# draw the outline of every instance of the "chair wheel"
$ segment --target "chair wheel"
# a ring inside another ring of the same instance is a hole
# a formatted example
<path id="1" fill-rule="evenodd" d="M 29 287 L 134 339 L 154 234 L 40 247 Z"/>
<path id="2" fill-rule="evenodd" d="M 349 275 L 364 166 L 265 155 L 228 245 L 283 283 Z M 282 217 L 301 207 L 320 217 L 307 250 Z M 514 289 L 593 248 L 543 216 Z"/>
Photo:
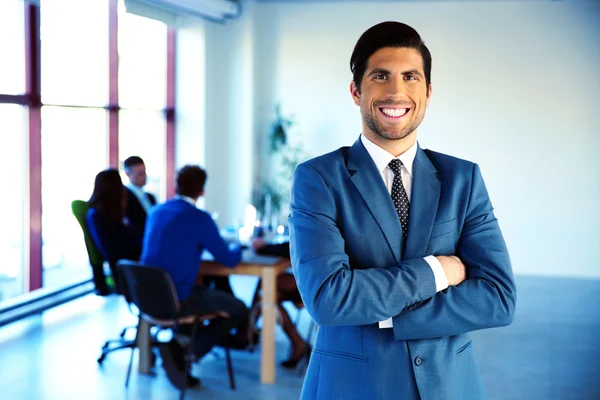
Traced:
<path id="1" fill-rule="evenodd" d="M 97 359 L 98 364 L 102 365 L 103 362 L 105 358 L 105 356 L 103 355 Z"/>

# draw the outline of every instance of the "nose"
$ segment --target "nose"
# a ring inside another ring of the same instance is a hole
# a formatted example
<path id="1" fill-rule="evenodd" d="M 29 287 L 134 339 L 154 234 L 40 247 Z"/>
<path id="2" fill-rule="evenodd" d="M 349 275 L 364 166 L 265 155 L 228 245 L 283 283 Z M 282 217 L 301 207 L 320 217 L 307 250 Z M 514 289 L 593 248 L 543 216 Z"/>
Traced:
<path id="1" fill-rule="evenodd" d="M 393 93 L 393 94 L 398 95 L 401 97 L 405 96 L 406 91 L 405 82 L 402 76 L 393 76 L 391 79 L 391 89 Z"/>

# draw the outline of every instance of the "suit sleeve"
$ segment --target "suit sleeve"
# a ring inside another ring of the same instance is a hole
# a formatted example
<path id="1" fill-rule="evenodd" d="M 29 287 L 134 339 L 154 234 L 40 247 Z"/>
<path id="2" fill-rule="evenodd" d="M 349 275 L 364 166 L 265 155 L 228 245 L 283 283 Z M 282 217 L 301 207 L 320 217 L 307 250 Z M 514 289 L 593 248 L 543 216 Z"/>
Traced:
<path id="1" fill-rule="evenodd" d="M 310 165 L 302 164 L 296 170 L 292 189 L 289 224 L 292 266 L 304 304 L 317 324 L 322 325 L 363 325 L 376 323 L 399 313 L 410 304 L 433 296 L 436 291 L 434 279 L 429 266 L 424 259 L 410 260 L 398 265 L 382 268 L 352 269 L 349 264 L 349 258 L 345 251 L 345 242 L 335 218 L 340 211 L 327 185 L 318 171 Z"/>
<path id="2" fill-rule="evenodd" d="M 471 190 L 465 223 L 455 253 L 463 262 L 467 268 L 467 279 L 457 286 L 452 286 L 430 298 L 415 304 L 407 310 L 393 319 L 393 327 L 396 340 L 427 339 L 454 335 L 475 330 L 508 325 L 513 321 L 516 299 L 516 290 L 509 255 L 478 166 L 474 164 Z"/>

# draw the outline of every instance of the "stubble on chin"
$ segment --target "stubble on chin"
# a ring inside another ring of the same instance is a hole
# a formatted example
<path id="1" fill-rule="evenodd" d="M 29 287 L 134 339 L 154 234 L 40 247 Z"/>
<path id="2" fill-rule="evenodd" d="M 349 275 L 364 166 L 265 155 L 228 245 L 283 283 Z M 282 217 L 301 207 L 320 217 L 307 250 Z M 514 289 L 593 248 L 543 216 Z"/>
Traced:
<path id="1" fill-rule="evenodd" d="M 369 113 L 363 113 L 363 120 L 367 127 L 377 136 L 382 139 L 387 140 L 400 140 L 406 138 L 414 129 L 409 128 L 407 129 L 403 129 L 399 132 L 395 133 L 390 133 L 385 131 L 380 125 L 374 116 Z"/>

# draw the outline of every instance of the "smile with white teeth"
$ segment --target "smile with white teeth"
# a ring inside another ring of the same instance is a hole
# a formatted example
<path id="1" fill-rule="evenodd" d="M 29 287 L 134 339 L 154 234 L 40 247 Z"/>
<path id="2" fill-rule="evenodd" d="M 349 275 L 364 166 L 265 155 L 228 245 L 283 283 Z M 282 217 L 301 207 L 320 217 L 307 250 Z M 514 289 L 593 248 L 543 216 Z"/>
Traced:
<path id="1" fill-rule="evenodd" d="M 387 116 L 396 118 L 405 115 L 410 110 L 407 108 L 398 109 L 390 108 L 380 108 L 383 114 L 387 115 Z"/>

